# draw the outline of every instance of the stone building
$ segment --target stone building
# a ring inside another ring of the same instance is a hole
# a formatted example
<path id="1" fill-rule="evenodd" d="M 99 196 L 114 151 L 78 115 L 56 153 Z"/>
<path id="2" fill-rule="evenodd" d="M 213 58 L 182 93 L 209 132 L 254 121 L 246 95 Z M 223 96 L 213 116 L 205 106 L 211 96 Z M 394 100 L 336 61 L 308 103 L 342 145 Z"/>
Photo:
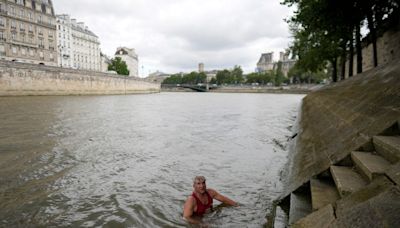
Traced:
<path id="1" fill-rule="evenodd" d="M 101 71 L 101 66 L 100 43 L 97 36 L 91 31 L 88 28 L 83 22 L 77 22 L 77 20 L 72 18 L 66 14 L 57 15 L 57 29 L 58 45 L 57 43 L 59 65 L 63 67 L 96 71 Z"/>
<path id="2" fill-rule="evenodd" d="M 263 53 L 260 58 L 257 64 L 257 68 L 256 71 L 258 72 L 262 72 L 269 71 L 274 69 L 273 54 L 273 52 L 268 52 L 270 53 Z"/>
<path id="3" fill-rule="evenodd" d="M 282 71 L 283 73 L 287 78 L 289 70 L 295 65 L 296 61 L 295 59 L 289 59 L 289 55 L 287 53 L 281 52 L 280 53 L 280 58 L 279 60 L 282 64 Z"/>
<path id="4" fill-rule="evenodd" d="M 198 68 L 199 73 L 205 72 L 204 71 L 204 63 L 199 63 Z"/>
<path id="5" fill-rule="evenodd" d="M 115 57 L 119 57 L 124 61 L 126 62 L 129 72 L 129 76 L 135 77 L 139 77 L 138 66 L 138 56 L 135 52 L 135 49 L 132 48 L 132 49 L 125 47 L 119 47 L 116 52 L 115 55 Z"/>
<path id="6" fill-rule="evenodd" d="M 71 58 L 72 54 L 72 33 L 71 20 L 69 16 L 70 15 L 57 15 L 57 36 L 58 62 L 59 66 L 68 68 L 72 68 L 73 66 L 73 58 Z"/>
<path id="7" fill-rule="evenodd" d="M 273 59 L 273 52 L 269 52 L 271 53 L 263 53 L 261 56 L 259 62 L 258 60 L 256 71 L 259 72 L 264 72 L 273 70 L 277 69 L 278 65 L 279 62 L 283 63 L 282 64 L 282 70 L 283 74 L 287 77 L 289 70 L 295 65 L 296 61 L 295 59 L 289 59 L 289 55 L 283 52 L 280 52 L 280 56 L 278 62 L 274 62 Z"/>
<path id="8" fill-rule="evenodd" d="M 100 52 L 100 56 L 101 60 L 100 59 L 101 65 L 101 72 L 106 72 L 108 71 L 108 67 L 111 63 L 111 62 L 110 58 L 106 55 L 104 53 Z"/>
<path id="9" fill-rule="evenodd" d="M 11 61 L 57 66 L 56 31 L 56 20 L 53 5 L 51 0 L 0 0 L 0 59 Z"/>

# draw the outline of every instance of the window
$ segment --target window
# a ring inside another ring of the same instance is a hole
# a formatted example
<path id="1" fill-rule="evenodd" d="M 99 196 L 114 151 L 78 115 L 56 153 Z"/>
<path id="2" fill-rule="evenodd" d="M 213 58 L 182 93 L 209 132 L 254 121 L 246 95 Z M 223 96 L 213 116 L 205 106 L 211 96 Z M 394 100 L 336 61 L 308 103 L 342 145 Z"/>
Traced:
<path id="1" fill-rule="evenodd" d="M 24 10 L 22 8 L 20 11 L 20 17 L 23 18 L 24 18 L 25 14 Z"/>
<path id="2" fill-rule="evenodd" d="M 17 49 L 14 45 L 12 48 L 12 52 L 13 54 L 17 54 Z"/>
<path id="3" fill-rule="evenodd" d="M 16 23 L 13 19 L 11 22 L 11 28 L 17 29 L 16 28 Z"/>
<path id="4" fill-rule="evenodd" d="M 17 39 L 16 34 L 17 33 L 12 33 L 11 36 L 12 40 L 16 40 Z"/>
<path id="5" fill-rule="evenodd" d="M 0 17 L 0 25 L 3 26 L 6 24 L 4 23 L 5 21 L 6 20 L 2 17 Z"/>
<path id="6" fill-rule="evenodd" d="M 17 0 L 17 2 L 16 0 L 17 4 L 23 5 L 23 0 Z"/>
<path id="7" fill-rule="evenodd" d="M 11 15 L 15 15 L 15 8 L 11 6 L 10 7 L 10 11 Z"/>
<path id="8" fill-rule="evenodd" d="M 21 50 L 22 55 L 26 55 L 26 50 L 27 49 L 23 48 Z"/>
<path id="9" fill-rule="evenodd" d="M 39 57 L 41 58 L 45 58 L 44 57 L 43 51 L 40 51 L 39 53 Z"/>
<path id="10" fill-rule="evenodd" d="M 4 45 L 0 45 L 0 55 L 5 55 L 5 46 Z"/>
<path id="11" fill-rule="evenodd" d="M 34 56 L 34 51 L 35 50 L 31 49 L 29 51 L 30 56 Z"/>

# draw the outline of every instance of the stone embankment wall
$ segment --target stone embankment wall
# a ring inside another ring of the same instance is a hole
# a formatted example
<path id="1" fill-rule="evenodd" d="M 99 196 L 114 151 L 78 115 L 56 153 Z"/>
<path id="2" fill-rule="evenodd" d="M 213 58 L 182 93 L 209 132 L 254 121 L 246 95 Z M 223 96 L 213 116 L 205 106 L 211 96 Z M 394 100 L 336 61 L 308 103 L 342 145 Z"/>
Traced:
<path id="1" fill-rule="evenodd" d="M 378 61 L 378 65 L 384 65 L 391 61 L 395 59 L 400 59 L 400 28 L 394 28 L 387 31 L 382 36 L 377 39 L 377 47 Z M 362 66 L 364 72 L 373 68 L 374 68 L 373 61 L 373 47 L 372 43 L 365 46 L 362 50 Z M 356 53 L 353 57 L 353 75 L 357 75 L 357 56 Z M 349 61 L 346 61 L 346 71 L 345 76 L 348 77 Z M 397 26 L 400 27 L 400 24 Z"/>
<path id="2" fill-rule="evenodd" d="M 308 94 L 303 100 L 296 128 L 297 134 L 291 145 L 290 169 L 285 189 L 284 196 L 295 190 L 312 177 L 328 169 L 332 165 L 347 157 L 350 153 L 371 142 L 372 137 L 379 134 L 396 123 L 400 123 L 400 60 L 395 60 L 385 66 L 381 66 L 340 82 L 329 85 L 317 91 Z"/>
<path id="3" fill-rule="evenodd" d="M 388 64 L 368 71 L 343 81 L 325 87 L 306 96 L 303 101 L 290 146 L 289 172 L 285 181 L 284 193 L 279 200 L 281 206 L 289 205 L 288 226 L 295 227 L 400 227 L 400 156 L 400 60 L 395 60 Z M 285 218 L 281 213 L 279 218 Z"/>
<path id="4" fill-rule="evenodd" d="M 160 91 L 160 85 L 143 81 L 139 79 L 128 78 L 104 73 L 78 70 L 38 65 L 0 61 L 0 96 L 42 95 L 88 95 L 111 94 L 155 93 Z"/>

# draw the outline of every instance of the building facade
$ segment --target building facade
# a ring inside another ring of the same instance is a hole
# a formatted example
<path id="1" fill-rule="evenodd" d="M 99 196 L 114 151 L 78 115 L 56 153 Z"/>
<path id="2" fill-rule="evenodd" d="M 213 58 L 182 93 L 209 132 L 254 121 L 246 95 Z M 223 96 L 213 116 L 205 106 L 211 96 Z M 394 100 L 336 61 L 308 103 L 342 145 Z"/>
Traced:
<path id="1" fill-rule="evenodd" d="M 126 62 L 129 72 L 129 76 L 135 77 L 139 77 L 138 67 L 139 63 L 138 60 L 138 55 L 135 53 L 135 49 L 132 48 L 132 49 L 124 47 L 119 47 L 116 52 L 115 55 L 115 57 L 119 57 L 124 61 Z"/>
<path id="2" fill-rule="evenodd" d="M 0 59 L 11 61 L 57 66 L 57 58 L 56 21 L 53 5 L 51 0 L 0 0 Z"/>
<path id="3" fill-rule="evenodd" d="M 70 15 L 57 15 L 57 44 L 58 54 L 57 59 L 58 57 L 58 63 L 60 67 L 72 68 L 73 66 L 73 61 L 72 57 L 71 59 L 73 47 L 72 46 L 72 33 L 71 20 L 69 16 Z"/>
<path id="4" fill-rule="evenodd" d="M 107 72 L 108 70 L 108 66 L 112 63 L 110 59 L 109 57 L 108 59 L 108 56 L 101 52 L 100 54 L 101 58 L 101 72 Z"/>
<path id="5" fill-rule="evenodd" d="M 289 70 L 294 66 L 297 60 L 293 59 L 289 59 L 289 54 L 282 52 L 280 52 L 280 58 L 279 60 L 282 64 L 282 71 L 283 73 L 287 78 Z"/>
<path id="6" fill-rule="evenodd" d="M 289 55 L 283 52 L 280 52 L 279 60 L 278 62 L 274 62 L 273 59 L 273 52 L 268 52 L 270 53 L 263 53 L 260 58 L 257 64 L 256 72 L 264 72 L 271 71 L 277 69 L 279 61 L 282 64 L 282 71 L 286 78 L 287 76 L 289 71 L 295 64 L 297 60 L 293 59 L 289 59 Z"/>
<path id="7" fill-rule="evenodd" d="M 273 54 L 273 52 L 268 52 L 270 53 L 262 53 L 262 54 L 257 64 L 256 72 L 263 72 L 270 71 L 274 69 Z"/>
<path id="8" fill-rule="evenodd" d="M 66 14 L 61 15 L 57 15 L 57 32 L 58 42 L 57 46 L 58 50 L 58 62 L 61 67 L 63 67 L 95 71 L 102 71 L 100 48 L 100 43 L 97 36 L 87 28 L 83 22 L 77 22 L 77 20 L 72 18 Z"/>

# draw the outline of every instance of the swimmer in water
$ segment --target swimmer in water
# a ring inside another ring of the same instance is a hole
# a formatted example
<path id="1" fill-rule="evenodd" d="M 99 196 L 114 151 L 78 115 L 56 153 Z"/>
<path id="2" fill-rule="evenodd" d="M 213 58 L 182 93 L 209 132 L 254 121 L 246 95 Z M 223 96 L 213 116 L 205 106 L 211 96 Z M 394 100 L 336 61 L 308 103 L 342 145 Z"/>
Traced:
<path id="1" fill-rule="evenodd" d="M 202 216 L 206 213 L 212 210 L 213 198 L 227 205 L 234 206 L 239 206 L 236 202 L 232 200 L 227 197 L 220 194 L 216 191 L 212 189 L 206 187 L 206 180 L 204 176 L 196 176 L 193 181 L 193 186 L 194 190 L 192 194 L 187 199 L 184 205 L 183 214 L 183 218 L 190 223 L 199 223 L 201 222 L 193 218 L 193 216 Z"/>

